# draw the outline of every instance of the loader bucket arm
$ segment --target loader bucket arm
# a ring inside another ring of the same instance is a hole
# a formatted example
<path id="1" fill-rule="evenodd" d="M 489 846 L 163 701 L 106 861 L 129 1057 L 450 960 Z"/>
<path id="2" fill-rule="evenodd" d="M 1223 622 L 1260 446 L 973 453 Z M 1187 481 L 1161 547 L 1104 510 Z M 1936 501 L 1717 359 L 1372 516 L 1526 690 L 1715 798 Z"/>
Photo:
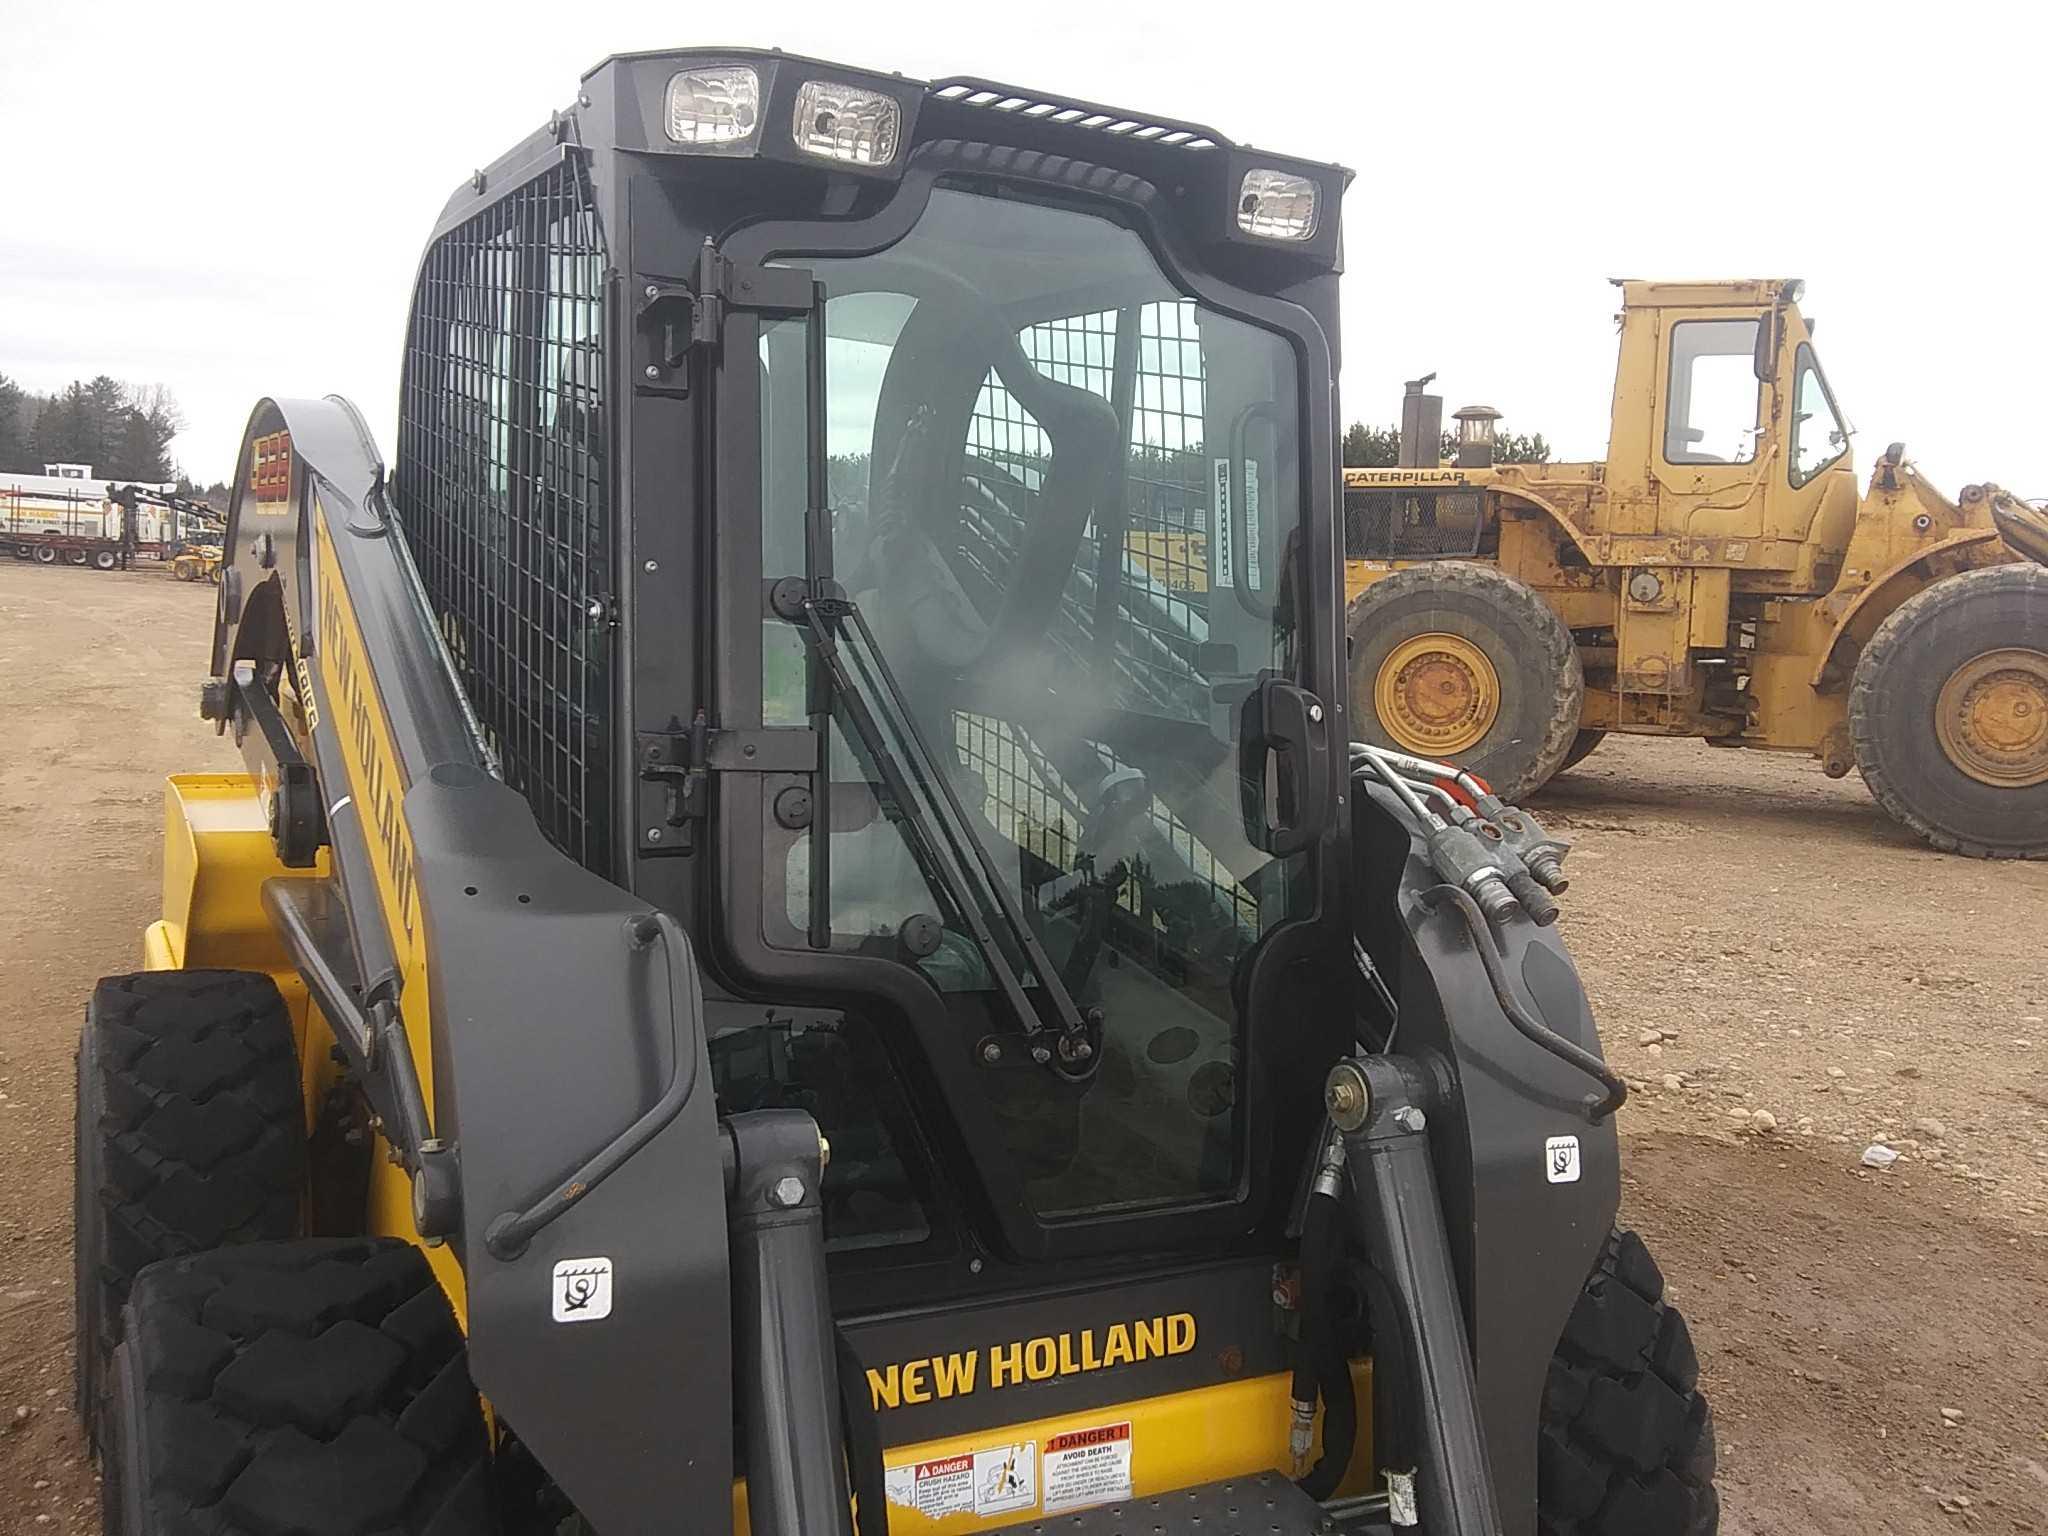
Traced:
<path id="1" fill-rule="evenodd" d="M 2048 512 L 2002 495 L 1993 503 L 1991 514 L 2002 540 L 2018 554 L 2037 563 L 2048 564 Z"/>
<path id="2" fill-rule="evenodd" d="M 264 900 L 412 1182 L 414 1221 L 423 1240 L 445 1242 L 458 1267 L 436 1266 L 467 1316 L 470 1368 L 483 1394 L 599 1530 L 644 1530 L 648 1511 L 723 1507 L 732 1477 L 730 1298 L 724 1184 L 694 957 L 675 924 L 551 846 L 523 797 L 502 783 L 454 674 L 385 496 L 383 467 L 355 409 L 333 398 L 261 402 L 245 435 L 230 520 L 206 711 L 232 731 L 265 786 L 278 784 L 280 754 L 310 762 L 331 848 L 326 877 L 271 881 Z M 609 1314 L 585 1319 L 561 1304 L 561 1274 L 598 1265 L 611 1276 Z"/>

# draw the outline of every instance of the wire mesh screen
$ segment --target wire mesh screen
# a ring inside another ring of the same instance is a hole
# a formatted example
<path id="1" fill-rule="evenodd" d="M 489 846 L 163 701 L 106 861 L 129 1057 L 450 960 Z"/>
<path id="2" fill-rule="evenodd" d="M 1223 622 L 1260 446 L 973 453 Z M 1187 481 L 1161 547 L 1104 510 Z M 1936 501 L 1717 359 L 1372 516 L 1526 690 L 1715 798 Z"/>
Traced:
<path id="1" fill-rule="evenodd" d="M 1017 338 L 1038 373 L 1112 401 L 1129 424 L 1120 495 L 1088 522 L 1049 641 L 1070 663 L 1093 671 L 1099 617 L 1112 613 L 1113 659 L 1124 707 L 1207 725 L 1209 680 L 1197 670 L 1196 657 L 1206 641 L 1212 465 L 1205 434 L 1204 362 L 1193 301 L 1171 301 L 1068 317 L 1025 327 Z M 1055 452 L 1051 436 L 991 370 L 974 404 L 967 435 L 966 539 L 960 551 L 983 606 L 993 612 Z M 956 717 L 955 747 L 988 788 L 986 812 L 1002 833 L 1059 869 L 1073 868 L 1082 816 L 1079 801 L 1047 759 L 1007 723 L 964 713 Z M 1256 932 L 1259 907 L 1169 808 L 1155 798 L 1148 813 L 1156 829 L 1234 917 Z M 1100 746 L 1104 772 L 1120 765 Z"/>
<path id="2" fill-rule="evenodd" d="M 573 155 L 438 240 L 427 255 L 414 301 L 402 388 L 397 510 L 430 602 L 469 695 L 511 786 L 525 795 L 548 839 L 589 868 L 607 863 L 610 746 L 609 511 L 603 465 L 607 420 L 604 376 L 605 256 L 585 166 Z"/>
<path id="3" fill-rule="evenodd" d="M 1144 304 L 1132 312 L 1102 311 L 1034 324 L 1017 337 L 1031 366 L 1053 380 L 1114 400 L 1131 422 L 1120 501 L 1108 518 L 1091 517 L 1063 599 L 1063 620 L 1049 638 L 1073 659 L 1088 666 L 1104 584 L 1113 588 L 1115 666 L 1129 706 L 1183 719 L 1207 719 L 1207 681 L 1197 671 L 1193 658 L 1206 639 L 1211 462 L 1205 451 L 1202 357 L 1193 301 Z M 990 494 L 971 499 L 964 510 L 972 535 L 964 551 L 986 594 L 1000 593 L 1021 538 L 1030 498 L 1005 495 L 1005 480 L 1034 496 L 1042 489 L 1055 447 L 1042 426 L 991 370 L 982 384 L 967 428 L 968 480 L 986 476 Z M 1120 338 L 1136 355 L 1119 366 Z M 1105 527 L 1113 544 L 1105 558 Z"/>
<path id="4" fill-rule="evenodd" d="M 1415 491 L 1400 489 L 1347 491 L 1345 497 L 1345 548 L 1350 558 L 1391 560 L 1471 557 L 1478 553 L 1483 527 L 1482 493 L 1475 491 Z"/>

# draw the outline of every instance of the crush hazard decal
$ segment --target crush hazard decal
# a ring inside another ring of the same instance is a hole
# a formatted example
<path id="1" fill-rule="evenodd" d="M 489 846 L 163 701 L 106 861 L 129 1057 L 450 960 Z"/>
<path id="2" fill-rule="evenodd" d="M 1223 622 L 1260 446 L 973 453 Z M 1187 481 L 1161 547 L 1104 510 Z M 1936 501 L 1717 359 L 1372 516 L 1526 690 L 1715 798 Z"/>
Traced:
<path id="1" fill-rule="evenodd" d="M 885 1493 L 890 1502 L 934 1520 L 954 1515 L 998 1515 L 1031 1509 L 1037 1504 L 1038 1445 L 1034 1439 L 982 1447 L 955 1455 L 920 1461 L 885 1472 Z"/>

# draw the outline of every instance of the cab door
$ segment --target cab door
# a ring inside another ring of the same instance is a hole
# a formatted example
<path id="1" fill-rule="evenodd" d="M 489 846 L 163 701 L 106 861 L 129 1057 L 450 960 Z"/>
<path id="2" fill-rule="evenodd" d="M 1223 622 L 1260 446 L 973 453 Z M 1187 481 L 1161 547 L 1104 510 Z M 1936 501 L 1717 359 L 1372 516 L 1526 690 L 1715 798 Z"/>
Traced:
<path id="1" fill-rule="evenodd" d="M 1766 425 L 1770 418 L 1770 385 L 1759 376 L 1757 352 L 1763 323 L 1757 314 L 1704 308 L 1660 312 L 1656 428 L 1651 448 L 1652 473 L 1661 491 L 1657 531 L 1668 536 L 1755 537 L 1763 533 L 1766 475 Z"/>

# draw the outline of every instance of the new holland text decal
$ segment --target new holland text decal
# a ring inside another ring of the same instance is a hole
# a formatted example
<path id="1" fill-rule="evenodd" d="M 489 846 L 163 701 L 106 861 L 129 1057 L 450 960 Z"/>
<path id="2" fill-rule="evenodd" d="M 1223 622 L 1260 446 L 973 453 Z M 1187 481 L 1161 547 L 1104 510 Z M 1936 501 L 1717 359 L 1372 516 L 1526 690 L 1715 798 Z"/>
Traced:
<path id="1" fill-rule="evenodd" d="M 933 1357 L 912 1359 L 866 1370 L 873 1403 L 877 1411 L 967 1395 L 985 1387 L 990 1390 L 1189 1353 L 1195 1348 L 1197 1330 L 1194 1315 L 1184 1312 L 1112 1324 L 1105 1327 L 1011 1341 Z"/>

